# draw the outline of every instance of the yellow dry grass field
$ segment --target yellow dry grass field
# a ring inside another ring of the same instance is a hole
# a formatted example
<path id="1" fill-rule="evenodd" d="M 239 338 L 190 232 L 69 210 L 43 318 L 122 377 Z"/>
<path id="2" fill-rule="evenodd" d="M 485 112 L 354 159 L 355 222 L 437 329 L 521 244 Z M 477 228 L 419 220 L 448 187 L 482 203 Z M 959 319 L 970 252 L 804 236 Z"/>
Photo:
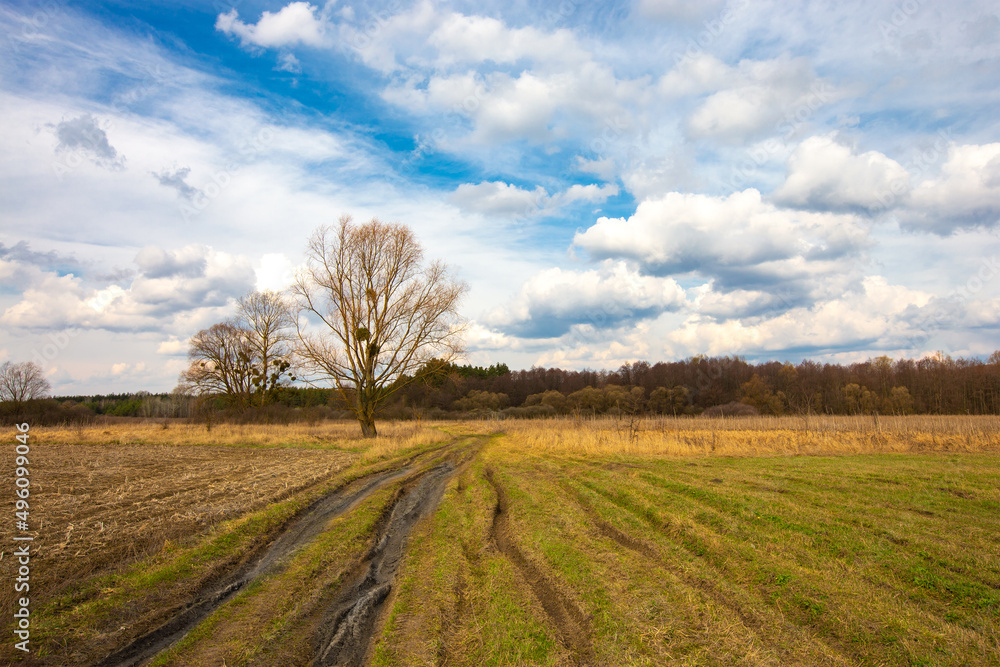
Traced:
<path id="1" fill-rule="evenodd" d="M 1000 447 L 1000 416 L 915 416 L 901 417 L 799 416 L 795 417 L 683 418 L 573 418 L 505 422 L 502 430 L 514 437 L 518 446 L 530 451 L 587 455 L 702 456 L 838 455 L 843 454 L 927 452 L 972 452 L 995 451 Z"/>
<path id="2" fill-rule="evenodd" d="M 1000 665 L 1000 450 L 996 419 L 962 418 L 861 419 L 813 417 L 807 430 L 803 420 L 662 420 L 643 423 L 636 433 L 620 420 L 513 422 L 447 490 L 437 514 L 414 538 L 369 663 L 381 667 L 415 664 L 478 665 Z"/>
<path id="3" fill-rule="evenodd" d="M 409 422 L 386 422 L 379 425 L 379 437 L 371 441 L 363 440 L 356 422 L 346 421 L 328 421 L 311 424 L 296 423 L 287 425 L 229 424 L 206 425 L 164 420 L 137 420 L 133 422 L 93 426 L 61 427 L 36 427 L 31 430 L 31 439 L 40 444 L 80 445 L 85 444 L 129 446 L 134 445 L 212 445 L 231 446 L 353 450 L 374 457 L 399 449 L 443 440 L 447 437 L 431 422 L 420 425 Z"/>

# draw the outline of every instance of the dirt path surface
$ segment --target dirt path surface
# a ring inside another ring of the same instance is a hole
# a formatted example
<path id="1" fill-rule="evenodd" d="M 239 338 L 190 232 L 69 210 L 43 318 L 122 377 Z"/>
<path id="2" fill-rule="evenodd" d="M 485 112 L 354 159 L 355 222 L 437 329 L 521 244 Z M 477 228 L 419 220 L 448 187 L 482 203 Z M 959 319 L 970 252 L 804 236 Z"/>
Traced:
<path id="1" fill-rule="evenodd" d="M 317 536 L 331 519 L 348 511 L 376 491 L 414 471 L 410 464 L 401 467 L 367 476 L 331 493 L 317 501 L 286 529 L 266 548 L 254 555 L 213 587 L 203 591 L 191 602 L 164 624 L 117 651 L 98 663 L 97 667 L 128 667 L 141 664 L 178 641 L 200 622 L 259 577 L 279 572 L 294 553 Z"/>
<path id="2" fill-rule="evenodd" d="M 321 629 L 317 643 L 315 665 L 326 667 L 345 665 L 354 666 L 363 665 L 376 630 L 381 605 L 391 591 L 410 533 L 415 525 L 434 510 L 443 492 L 444 486 L 457 468 L 452 461 L 445 461 L 422 474 L 400 492 L 378 533 L 377 540 L 354 577 L 337 596 Z"/>

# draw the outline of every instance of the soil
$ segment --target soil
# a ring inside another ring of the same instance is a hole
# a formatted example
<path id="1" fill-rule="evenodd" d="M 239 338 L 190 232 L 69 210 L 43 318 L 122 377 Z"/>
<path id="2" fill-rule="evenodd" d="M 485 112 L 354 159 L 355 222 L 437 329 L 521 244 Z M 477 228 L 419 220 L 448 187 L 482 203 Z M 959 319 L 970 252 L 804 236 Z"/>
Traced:
<path id="1" fill-rule="evenodd" d="M 80 581 L 158 553 L 166 544 L 210 531 L 215 525 L 278 502 L 326 481 L 353 462 L 353 455 L 337 451 L 202 446 L 198 447 L 154 445 L 34 445 L 32 462 L 31 517 L 34 556 L 38 563 L 38 598 L 31 601 L 41 608 L 49 599 L 73 592 Z M 13 470 L 13 448 L 0 452 L 0 468 Z M 13 608 L 13 590 L 0 590 L 0 607 Z M 8 557 L 0 560 L 0 575 L 8 576 Z"/>
<path id="2" fill-rule="evenodd" d="M 176 643 L 217 609 L 261 577 L 277 574 L 284 570 L 296 552 L 320 535 L 332 519 L 351 510 L 380 489 L 402 481 L 402 485 L 380 521 L 373 538 L 372 546 L 345 585 L 331 595 L 314 641 L 313 665 L 363 665 L 379 627 L 380 613 L 384 602 L 391 591 L 410 533 L 416 524 L 435 510 L 449 479 L 469 461 L 479 444 L 473 443 L 462 451 L 447 447 L 419 454 L 393 468 L 365 476 L 320 498 L 282 528 L 274 539 L 242 557 L 225 573 L 206 582 L 158 627 L 137 638 L 97 663 L 97 667 L 130 667 L 144 663 Z"/>
<path id="3" fill-rule="evenodd" d="M 315 665 L 326 667 L 337 665 L 359 666 L 363 665 L 377 627 L 377 623 L 382 604 L 391 591 L 397 571 L 404 555 L 407 540 L 414 526 L 433 511 L 439 501 L 447 482 L 456 469 L 454 463 L 447 461 L 430 469 L 401 490 L 377 534 L 376 542 L 351 580 L 335 598 L 317 639 Z"/>
<path id="4" fill-rule="evenodd" d="M 98 667 L 130 667 L 144 662 L 183 638 L 192 628 L 240 591 L 259 577 L 280 572 L 293 554 L 318 535 L 332 518 L 348 511 L 377 490 L 404 477 L 411 472 L 411 467 L 402 467 L 365 477 L 318 500 L 301 515 L 266 548 L 260 551 L 210 589 L 199 592 L 196 598 L 161 626 L 134 641 L 98 663 Z"/>

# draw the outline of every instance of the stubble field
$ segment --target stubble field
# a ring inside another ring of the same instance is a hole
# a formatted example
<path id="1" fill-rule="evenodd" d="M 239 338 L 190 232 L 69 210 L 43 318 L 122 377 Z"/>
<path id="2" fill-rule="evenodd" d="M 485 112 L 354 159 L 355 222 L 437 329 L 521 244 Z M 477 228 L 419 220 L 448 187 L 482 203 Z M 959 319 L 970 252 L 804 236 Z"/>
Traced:
<path id="1" fill-rule="evenodd" d="M 144 424 L 32 432 L 32 653 L 24 659 L 8 640 L 2 650 L 12 663 L 47 665 L 715 665 L 1000 665 L 1000 422 L 995 418 L 819 418 L 772 420 L 567 420 L 383 425 L 378 441 L 359 441 L 352 423 L 276 428 Z M 10 583 L 14 559 L 5 545 L 0 574 Z M 4 585 L 3 608 L 13 608 L 13 587 Z"/>

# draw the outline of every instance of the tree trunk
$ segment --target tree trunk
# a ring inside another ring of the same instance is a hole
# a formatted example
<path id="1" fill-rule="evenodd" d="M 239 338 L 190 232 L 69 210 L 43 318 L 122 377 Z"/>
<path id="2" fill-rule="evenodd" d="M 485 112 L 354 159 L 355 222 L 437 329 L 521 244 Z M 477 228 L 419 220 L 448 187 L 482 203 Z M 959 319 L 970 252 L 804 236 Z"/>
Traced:
<path id="1" fill-rule="evenodd" d="M 358 392 L 356 408 L 356 414 L 361 426 L 363 437 L 368 438 L 373 438 L 377 436 L 375 424 L 375 407 L 370 399 L 363 390 Z"/>
<path id="2" fill-rule="evenodd" d="M 368 438 L 373 438 L 377 436 L 377 433 L 374 418 L 369 416 L 359 416 L 358 418 L 361 426 L 363 437 Z"/>

